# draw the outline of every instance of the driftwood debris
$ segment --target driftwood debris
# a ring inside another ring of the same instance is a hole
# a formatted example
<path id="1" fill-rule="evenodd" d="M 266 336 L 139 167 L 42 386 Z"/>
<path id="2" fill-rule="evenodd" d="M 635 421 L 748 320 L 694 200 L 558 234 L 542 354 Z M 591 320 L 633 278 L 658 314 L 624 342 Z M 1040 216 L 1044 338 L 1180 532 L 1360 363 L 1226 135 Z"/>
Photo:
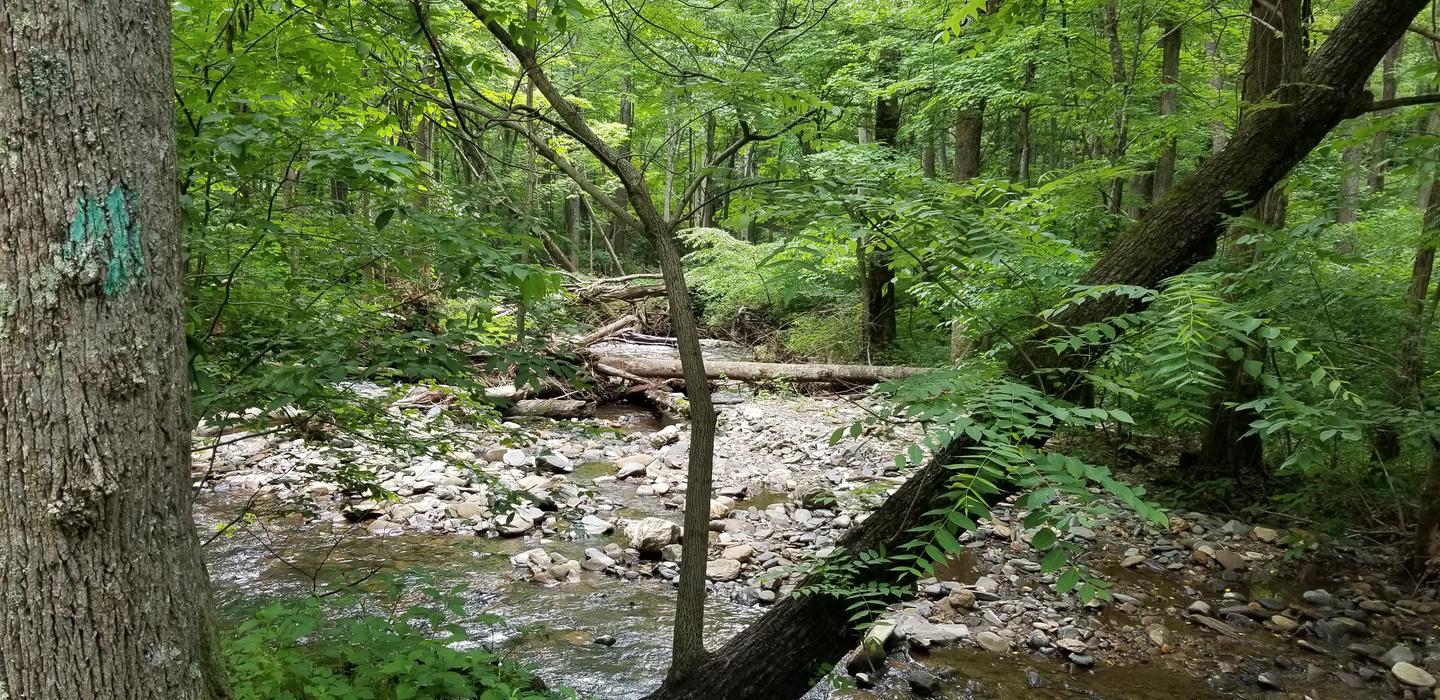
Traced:
<path id="1" fill-rule="evenodd" d="M 638 323 L 638 318 L 634 315 L 628 314 L 594 330 L 577 341 L 577 347 L 583 348 L 606 339 L 615 334 L 628 329 Z"/>
<path id="2" fill-rule="evenodd" d="M 594 414 L 596 406 L 594 402 L 578 400 L 554 399 L 530 399 L 518 401 L 502 410 L 506 415 L 517 416 L 536 416 L 552 418 L 566 418 L 587 417 Z"/>
<path id="3" fill-rule="evenodd" d="M 788 364 L 745 362 L 707 361 L 705 365 L 707 376 L 712 379 L 729 379 L 747 381 L 780 380 L 858 384 L 872 384 L 893 379 L 902 379 L 933 371 L 927 368 L 895 366 L 808 364 Z M 622 357 L 599 357 L 598 364 L 639 378 L 650 379 L 677 379 L 682 377 L 680 362 L 674 359 L 661 359 Z"/>
<path id="4" fill-rule="evenodd" d="M 581 301 L 589 303 L 599 303 L 617 301 L 637 301 L 643 299 L 665 296 L 665 287 L 662 283 L 642 284 L 629 284 L 637 281 L 659 279 L 659 274 L 641 273 L 606 279 L 585 279 L 574 276 L 571 283 L 566 286 Z"/>

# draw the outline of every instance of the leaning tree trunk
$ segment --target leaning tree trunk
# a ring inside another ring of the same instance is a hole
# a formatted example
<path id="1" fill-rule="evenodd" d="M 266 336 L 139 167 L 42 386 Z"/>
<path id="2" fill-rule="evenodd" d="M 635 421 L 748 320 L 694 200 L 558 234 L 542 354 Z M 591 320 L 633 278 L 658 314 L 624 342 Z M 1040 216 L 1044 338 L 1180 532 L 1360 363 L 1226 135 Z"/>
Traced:
<path id="1" fill-rule="evenodd" d="M 170 52 L 170 8 L 166 0 L 34 0 L 0 4 L 0 123 L 9 153 L 0 163 L 0 209 L 6 222 L 0 244 L 0 527 L 0 696 L 27 700 L 221 698 L 229 696 L 218 654 L 211 599 L 191 514 L 189 417 L 182 323 L 180 224 Z"/>
<path id="2" fill-rule="evenodd" d="M 1338 122 L 1365 109 L 1364 82 L 1385 51 L 1429 0 L 1358 0 L 1307 66 L 1300 79 L 1282 88 L 1276 107 L 1261 111 L 1243 125 L 1228 144 L 1183 180 L 1103 256 L 1080 281 L 1088 285 L 1118 284 L 1151 287 L 1213 255 L 1224 218 L 1240 213 L 1282 179 Z M 650 696 L 650 700 L 705 699 L 747 700 L 799 698 L 822 676 L 821 669 L 836 662 L 859 641 L 859 629 L 849 620 L 848 601 L 825 595 L 786 598 L 714 654 L 710 661 L 681 681 L 669 681 Z M 879 548 L 895 553 L 914 536 L 911 531 L 946 488 L 950 474 L 942 459 L 926 465 L 840 543 L 850 553 Z M 1041 370 L 1050 367 L 1084 365 L 1088 358 L 1051 356 L 1037 340 L 1011 359 L 1011 373 L 1036 379 L 1050 393 L 1064 393 L 1065 385 L 1048 385 Z M 1070 328 L 1132 310 L 1133 300 L 1107 294 L 1048 320 L 1052 329 Z M 914 584 L 886 566 L 868 572 L 874 583 Z M 953 444 L 941 458 L 953 458 L 961 444 Z"/>

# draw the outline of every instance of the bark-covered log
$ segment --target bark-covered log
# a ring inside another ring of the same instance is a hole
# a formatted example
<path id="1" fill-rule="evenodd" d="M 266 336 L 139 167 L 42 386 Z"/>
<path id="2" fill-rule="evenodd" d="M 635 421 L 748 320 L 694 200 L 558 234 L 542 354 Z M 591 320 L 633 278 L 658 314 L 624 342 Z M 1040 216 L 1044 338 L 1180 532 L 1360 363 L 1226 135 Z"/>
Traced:
<path id="1" fill-rule="evenodd" d="M 577 347 L 583 348 L 605 339 L 617 333 L 628 329 L 639 322 L 635 315 L 627 314 L 603 326 L 597 328 L 584 336 L 577 341 Z"/>
<path id="2" fill-rule="evenodd" d="M 504 414 L 512 416 L 535 416 L 553 418 L 566 418 L 587 417 L 593 415 L 595 411 L 595 404 L 590 401 L 558 399 L 528 399 L 518 401 L 502 410 Z"/>
<path id="3" fill-rule="evenodd" d="M 206 700 L 229 697 L 215 635 L 214 614 L 191 512 L 190 429 L 182 306 L 180 216 L 170 44 L 170 3 L 166 0 L 29 0 L 0 3 L 0 123 L 8 156 L 0 161 L 0 484 L 0 697 L 30 700 L 147 699 Z"/>
<path id="4" fill-rule="evenodd" d="M 784 380 L 806 382 L 823 382 L 857 384 L 872 384 L 893 379 L 903 379 L 934 370 L 927 368 L 890 366 L 802 364 L 708 361 L 706 365 L 706 374 L 709 379 L 729 379 L 745 381 Z M 664 379 L 682 379 L 680 363 L 676 360 L 623 357 L 601 357 L 600 364 L 618 369 L 638 377 Z"/>
<path id="5" fill-rule="evenodd" d="M 1242 212 L 1285 176 L 1340 121 L 1361 111 L 1365 102 L 1364 85 L 1373 68 L 1429 0 L 1358 0 L 1309 62 L 1300 81 L 1280 89 L 1273 108 L 1259 111 L 1238 131 L 1234 139 L 1163 198 L 1080 281 L 1090 285 L 1120 284 L 1152 287 L 1213 254 L 1223 218 Z M 668 682 L 650 696 L 651 700 L 781 699 L 802 697 L 821 675 L 820 669 L 836 662 L 860 639 L 844 600 L 823 595 L 786 599 L 712 655 L 709 660 L 684 679 Z M 894 553 L 913 537 L 910 531 L 943 491 L 951 473 L 943 464 L 963 444 L 954 444 L 950 453 L 921 469 L 865 521 L 851 530 L 840 544 L 850 552 L 880 548 Z M 1037 343 L 1040 337 L 1125 312 L 1135 303 L 1128 297 L 1108 295 L 1060 313 L 1008 363 L 1012 374 L 1030 379 L 1052 393 L 1063 393 L 1073 378 L 1046 372 L 1053 368 L 1083 366 L 1094 357 L 1057 356 Z M 875 570 L 876 580 L 902 584 L 913 583 L 886 567 Z"/>

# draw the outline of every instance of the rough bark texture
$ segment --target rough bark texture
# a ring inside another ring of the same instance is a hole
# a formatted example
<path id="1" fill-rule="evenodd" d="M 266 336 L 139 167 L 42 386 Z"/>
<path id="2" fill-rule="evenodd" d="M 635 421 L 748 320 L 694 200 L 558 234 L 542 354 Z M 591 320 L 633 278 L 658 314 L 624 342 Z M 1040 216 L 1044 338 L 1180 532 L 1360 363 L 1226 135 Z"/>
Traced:
<path id="1" fill-rule="evenodd" d="M 864 307 L 862 330 L 863 349 L 866 353 L 889 346 L 895 339 L 897 332 L 897 313 L 896 292 L 892 267 L 893 255 L 888 246 L 876 245 L 884 240 L 874 234 L 861 240 L 857 250 Z M 875 103 L 874 126 L 875 143 L 893 150 L 897 144 L 901 115 L 899 99 L 894 95 L 879 97 Z M 880 58 L 880 72 L 891 77 L 898 71 L 899 52 L 889 49 L 882 52 Z"/>
<path id="2" fill-rule="evenodd" d="M 893 366 L 801 364 L 711 361 L 705 367 L 708 378 L 750 381 L 775 380 L 787 380 L 807 382 L 828 382 L 858 384 L 871 384 L 893 379 L 906 378 L 934 370 L 927 368 Z M 622 357 L 600 357 L 599 362 L 644 378 L 674 379 L 682 377 L 680 363 L 675 360 Z"/>
<path id="3" fill-rule="evenodd" d="M 0 3 L 0 127 L 8 154 L 0 163 L 0 380 L 0 597 L 0 696 L 25 700 L 128 699 L 208 699 L 229 697 L 217 651 L 208 585 L 191 516 L 189 416 L 182 325 L 180 230 L 171 72 L 169 3 L 163 0 L 36 1 Z"/>
<path id="4" fill-rule="evenodd" d="M 1354 223 L 1357 219 L 1357 203 L 1364 156 L 1363 148 L 1358 144 L 1345 147 L 1342 153 L 1342 167 L 1339 198 L 1336 215 L 1336 223 Z"/>
<path id="5" fill-rule="evenodd" d="M 1162 118 L 1177 114 L 1179 105 L 1178 88 L 1182 34 L 1180 26 L 1172 20 L 1164 20 L 1161 25 L 1163 34 L 1160 43 L 1162 56 L 1161 77 L 1164 88 L 1160 95 L 1159 113 Z M 1172 136 L 1166 143 L 1157 160 L 1151 187 L 1152 201 L 1163 197 L 1173 186 L 1177 155 L 1177 140 Z"/>
<path id="6" fill-rule="evenodd" d="M 1304 0 L 1253 0 L 1246 68 L 1242 84 L 1242 111 L 1240 122 L 1242 128 L 1268 109 L 1267 100 L 1285 100 L 1287 94 L 1281 87 L 1292 83 L 1299 77 L 1305 61 L 1304 27 Z M 1257 433 L 1251 433 L 1250 426 L 1261 417 L 1252 409 L 1238 410 L 1234 407 L 1256 400 L 1261 392 L 1260 379 L 1244 371 L 1244 360 L 1263 360 L 1264 349 L 1248 348 L 1241 359 L 1224 361 L 1225 386 L 1210 414 L 1209 427 L 1200 451 L 1199 463 L 1209 476 L 1228 478 L 1238 483 L 1259 480 L 1265 472 L 1263 438 Z M 1281 187 L 1266 192 L 1248 213 L 1261 224 L 1271 228 L 1284 228 L 1288 201 Z M 1257 249 L 1232 243 L 1227 253 L 1238 259 L 1242 265 L 1252 263 L 1258 255 Z"/>
<path id="7" fill-rule="evenodd" d="M 1387 129 L 1379 129 L 1372 138 L 1371 165 L 1368 181 L 1371 190 L 1377 192 L 1383 191 L 1385 184 L 1385 175 L 1388 168 L 1389 133 Z M 1381 74 L 1381 100 L 1394 100 L 1398 93 L 1398 84 L 1397 65 L 1403 53 L 1404 44 L 1403 36 L 1391 48 L 1382 61 Z M 1374 119 L 1382 119 L 1391 114 L 1390 109 L 1374 113 Z"/>
<path id="8" fill-rule="evenodd" d="M 1255 114 L 1228 145 L 1182 181 L 1104 255 L 1080 281 L 1084 284 L 1132 284 L 1152 287 L 1213 254 L 1223 218 L 1237 214 L 1275 185 L 1342 119 L 1359 111 L 1365 80 L 1387 48 L 1425 5 L 1427 0 L 1358 0 L 1308 65 L 1300 80 L 1285 89 L 1281 106 Z M 847 621 L 846 602 L 827 597 L 787 598 L 718 651 L 709 662 L 681 682 L 668 682 L 649 697 L 653 700 L 699 699 L 716 700 L 800 698 L 820 676 L 819 668 L 837 660 L 856 645 L 859 635 Z M 909 531 L 943 491 L 950 472 L 938 461 L 918 471 L 868 519 L 850 531 L 841 544 L 852 552 L 884 546 L 889 552 L 910 539 Z M 1012 357 L 1011 372 L 1037 378 L 1046 391 L 1061 392 L 1066 386 L 1045 382 L 1037 368 L 1084 364 L 1090 357 L 1050 357 L 1031 342 L 1027 350 Z M 1074 307 L 1052 320 L 1058 327 L 1073 326 L 1130 310 L 1133 300 L 1111 295 Z"/>
<path id="9" fill-rule="evenodd" d="M 1411 281 L 1405 296 L 1406 320 L 1401 330 L 1391 384 L 1392 399 L 1397 406 L 1414 408 L 1422 398 L 1421 387 L 1426 341 L 1431 331 L 1431 310 L 1427 301 L 1436 259 L 1435 237 L 1440 236 L 1440 178 L 1433 179 L 1422 189 L 1421 206 L 1425 213 L 1422 222 L 1421 243 L 1414 258 Z M 1401 437 L 1397 426 L 1383 423 L 1375 428 L 1371 439 L 1374 457 L 1382 462 L 1394 460 L 1401 455 Z M 1440 113 L 1435 113 L 1429 119 L 1430 133 L 1440 133 Z M 1432 509 L 1440 509 L 1439 503 Z"/>
<path id="10" fill-rule="evenodd" d="M 955 141 L 954 156 L 952 163 L 954 180 L 959 183 L 979 176 L 981 169 L 981 141 L 983 126 L 984 103 L 982 102 L 962 113 L 955 123 L 953 128 Z"/>
<path id="11" fill-rule="evenodd" d="M 1425 488 L 1421 495 L 1416 537 L 1407 568 L 1418 577 L 1424 574 L 1440 560 L 1440 439 L 1431 438 L 1430 443 L 1430 453 L 1429 474 Z"/>

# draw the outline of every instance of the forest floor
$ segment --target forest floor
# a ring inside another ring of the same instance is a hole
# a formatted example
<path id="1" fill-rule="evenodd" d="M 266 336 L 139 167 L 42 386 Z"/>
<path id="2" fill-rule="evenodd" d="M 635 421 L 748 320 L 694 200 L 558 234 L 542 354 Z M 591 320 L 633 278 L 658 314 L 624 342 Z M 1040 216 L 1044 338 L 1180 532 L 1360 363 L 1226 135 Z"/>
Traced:
<path id="1" fill-rule="evenodd" d="M 201 522 L 211 530 L 246 508 L 269 516 L 243 519 L 206 548 L 219 597 L 231 612 L 242 612 L 275 597 L 347 585 L 381 567 L 413 577 L 422 571 L 462 590 L 477 641 L 525 656 L 553 683 L 606 699 L 639 697 L 663 676 L 685 480 L 686 430 L 635 406 L 609 406 L 585 420 L 528 419 L 499 434 L 466 427 L 463 411 L 429 389 L 359 385 L 352 389 L 391 402 L 391 413 L 417 438 L 451 445 L 449 456 L 401 458 L 356 436 L 228 435 L 217 450 L 197 452 Z M 1435 587 L 1407 586 L 1376 573 L 1392 570 L 1397 555 L 1380 543 L 1346 550 L 1337 564 L 1320 567 L 1291 560 L 1289 531 L 1200 513 L 1172 513 L 1169 529 L 1158 529 L 1116 504 L 1112 515 L 1068 534 L 1084 546 L 1083 563 L 1111 583 L 1111 600 L 1082 604 L 1072 595 L 1056 596 L 1022 525 L 1025 513 L 1006 502 L 978 531 L 961 539 L 965 549 L 891 613 L 886 671 L 854 677 L 838 673 L 814 697 L 1070 698 L 1367 697 L 1440 698 L 1427 684 L 1440 674 L 1440 604 Z M 723 388 L 712 518 L 710 640 L 715 645 L 754 619 L 797 582 L 803 560 L 829 547 L 904 479 L 892 457 L 907 444 L 904 430 L 829 443 L 830 433 L 866 415 L 863 399 L 754 392 L 730 385 Z M 377 500 L 350 493 L 328 476 L 355 465 L 371 469 L 396 499 Z M 532 496 L 507 513 L 491 504 L 501 487 Z"/>

